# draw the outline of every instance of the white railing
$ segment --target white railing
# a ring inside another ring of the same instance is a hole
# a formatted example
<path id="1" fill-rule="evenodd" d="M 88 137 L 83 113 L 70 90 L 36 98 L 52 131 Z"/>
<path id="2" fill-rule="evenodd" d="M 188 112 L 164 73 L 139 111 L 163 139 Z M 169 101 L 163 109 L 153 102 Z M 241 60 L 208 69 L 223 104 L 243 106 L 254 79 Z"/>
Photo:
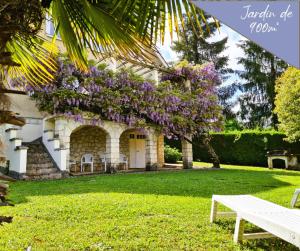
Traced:
<path id="1" fill-rule="evenodd" d="M 66 149 L 60 147 L 60 140 L 57 138 L 55 138 L 54 131 L 55 130 L 45 130 L 43 133 L 43 135 L 42 140 L 44 145 L 52 157 L 58 167 L 61 171 L 66 171 L 67 163 L 67 153 Z"/>
<path id="2" fill-rule="evenodd" d="M 14 172 L 21 173 L 26 173 L 27 159 L 27 147 L 22 146 L 22 139 L 17 137 L 19 136 L 17 135 L 18 129 L 14 128 L 7 128 L 5 131 L 5 136 L 6 152 L 7 158 L 10 162 L 9 163 L 9 170 Z"/>

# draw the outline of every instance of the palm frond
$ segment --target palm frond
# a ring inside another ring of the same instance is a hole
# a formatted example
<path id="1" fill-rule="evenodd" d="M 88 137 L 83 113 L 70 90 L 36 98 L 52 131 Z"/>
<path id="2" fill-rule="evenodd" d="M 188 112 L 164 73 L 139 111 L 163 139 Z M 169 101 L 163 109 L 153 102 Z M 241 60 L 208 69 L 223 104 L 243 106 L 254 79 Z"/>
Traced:
<path id="1" fill-rule="evenodd" d="M 163 43 L 164 39 L 164 35 L 166 32 L 166 26 L 168 28 L 172 39 L 175 26 L 175 32 L 179 33 L 179 25 L 183 30 L 184 24 L 183 12 L 187 15 L 189 20 L 196 19 L 198 10 L 194 5 L 187 0 L 154 0 L 150 1 L 142 0 L 129 0 L 125 1 L 113 0 L 112 3 L 114 7 L 112 11 L 112 15 L 117 18 L 120 23 L 133 27 L 138 34 L 143 38 L 147 37 L 154 44 L 159 41 Z M 202 19 L 200 21 L 193 25 L 194 32 L 200 36 L 201 34 L 201 23 L 206 21 L 205 17 L 201 15 Z M 133 5 L 130 12 L 127 11 L 129 7 Z"/>
<path id="2" fill-rule="evenodd" d="M 79 67 L 83 68 L 87 65 L 88 57 L 87 48 L 89 48 L 94 55 L 102 57 L 104 56 L 117 54 L 126 55 L 129 57 L 135 57 L 139 55 L 146 58 L 147 54 L 144 49 L 145 46 L 150 46 L 150 42 L 146 39 L 142 41 L 130 27 L 123 28 L 117 21 L 117 19 L 97 4 L 93 4 L 89 1 L 83 0 L 74 1 L 70 0 L 60 1 L 56 0 L 52 2 L 50 13 L 54 22 L 59 28 L 59 32 L 62 39 L 71 58 Z"/>
<path id="3" fill-rule="evenodd" d="M 55 44 L 48 42 L 41 38 L 38 37 L 33 39 L 30 46 L 22 41 L 17 39 L 7 42 L 6 46 L 6 50 L 13 54 L 11 57 L 14 62 L 20 66 L 10 66 L 0 65 L 0 74 L 3 85 L 9 85 L 11 79 L 26 79 L 27 84 L 34 86 L 47 83 L 53 79 L 53 74 L 57 68 L 55 58 L 58 54 L 58 50 Z"/>
<path id="4" fill-rule="evenodd" d="M 163 44 L 166 31 L 169 30 L 172 40 L 174 30 L 179 33 L 180 25 L 183 29 L 184 20 L 183 13 L 187 15 L 189 19 L 196 19 L 197 13 L 196 7 L 187 0 L 114 0 L 110 1 L 96 0 L 66 0 L 62 1 L 58 0 L 53 0 L 49 9 L 49 12 L 59 30 L 60 35 L 71 58 L 79 67 L 84 68 L 87 66 L 88 58 L 87 48 L 89 48 L 95 56 L 104 57 L 116 55 L 121 55 L 130 58 L 140 58 L 149 62 L 153 60 L 155 45 L 159 41 Z M 194 30 L 197 34 L 201 33 L 201 22 L 205 22 L 204 14 L 199 22 L 191 22 L 194 26 Z"/>

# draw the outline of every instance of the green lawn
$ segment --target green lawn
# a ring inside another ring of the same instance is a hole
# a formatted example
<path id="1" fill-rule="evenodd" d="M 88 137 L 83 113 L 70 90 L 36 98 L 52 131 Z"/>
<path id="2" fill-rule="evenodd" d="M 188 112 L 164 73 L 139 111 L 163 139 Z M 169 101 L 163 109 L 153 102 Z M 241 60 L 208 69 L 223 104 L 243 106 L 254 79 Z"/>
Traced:
<path id="1" fill-rule="evenodd" d="M 23 250 L 30 245 L 33 250 L 298 250 L 293 246 L 281 240 L 271 239 L 245 242 L 241 245 L 235 245 L 232 240 L 234 227 L 234 219 L 226 219 L 220 220 L 214 225 L 209 224 L 209 214 L 212 194 L 252 194 L 259 197 L 279 204 L 288 207 L 293 192 L 296 187 L 300 187 L 300 172 L 280 170 L 269 170 L 264 168 L 223 166 L 223 170 L 200 170 L 152 172 L 147 173 L 104 175 L 72 178 L 54 181 L 26 182 L 17 182 L 11 185 L 10 198 L 16 203 L 15 207 L 0 207 L 0 215 L 14 215 L 13 223 L 0 226 L 0 250 Z M 257 231 L 253 226 L 247 224 L 246 231 Z M 202 165 L 208 166 L 202 163 L 196 163 Z"/>

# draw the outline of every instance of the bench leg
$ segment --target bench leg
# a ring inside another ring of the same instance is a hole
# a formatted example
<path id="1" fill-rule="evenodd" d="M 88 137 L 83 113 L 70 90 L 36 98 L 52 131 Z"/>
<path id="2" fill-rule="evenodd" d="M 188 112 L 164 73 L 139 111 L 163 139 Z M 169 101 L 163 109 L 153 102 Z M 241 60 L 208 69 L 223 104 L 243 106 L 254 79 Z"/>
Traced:
<path id="1" fill-rule="evenodd" d="M 216 220 L 217 212 L 218 202 L 213 199 L 212 202 L 211 211 L 210 218 L 210 222 L 212 223 Z"/>
<path id="2" fill-rule="evenodd" d="M 237 215 L 236 220 L 234 235 L 234 242 L 237 243 L 242 241 L 243 239 L 244 232 L 244 228 L 245 220 L 238 216 Z"/>
<path id="3" fill-rule="evenodd" d="M 292 198 L 291 203 L 291 207 L 294 208 L 298 198 L 299 194 L 299 192 L 295 192 Z"/>

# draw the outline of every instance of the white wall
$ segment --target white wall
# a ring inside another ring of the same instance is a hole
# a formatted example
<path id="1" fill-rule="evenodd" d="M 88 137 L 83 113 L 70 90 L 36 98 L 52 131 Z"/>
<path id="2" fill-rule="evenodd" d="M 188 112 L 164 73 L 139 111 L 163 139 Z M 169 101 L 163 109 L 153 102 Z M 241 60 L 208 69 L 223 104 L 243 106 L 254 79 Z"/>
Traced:
<path id="1" fill-rule="evenodd" d="M 10 110 L 14 112 L 19 114 L 19 116 L 27 118 L 40 118 L 40 119 L 44 117 L 42 113 L 40 112 L 39 111 L 34 100 L 31 99 L 28 95 L 24 94 L 17 94 L 13 93 L 15 94 L 6 94 L 9 96 L 11 103 Z"/>
<path id="2" fill-rule="evenodd" d="M 38 119 L 26 118 L 26 124 L 22 127 L 18 133 L 19 135 L 23 140 L 23 142 L 30 142 L 42 137 L 42 132 L 43 128 L 42 123 L 42 119 Z"/>
<path id="3" fill-rule="evenodd" d="M 4 148 L 1 152 L 0 150 L 0 155 L 3 154 L 6 156 L 5 145 L 5 137 L 4 132 L 5 134 L 4 130 L 4 126 L 2 126 L 4 125 L 0 126 L 0 141 L 4 144 Z M 1 162 L 0 160 L 0 166 L 5 166 L 6 163 L 5 162 Z"/>
<path id="4" fill-rule="evenodd" d="M 22 127 L 18 129 L 20 129 L 18 132 L 18 137 L 21 137 L 23 140 L 23 142 L 30 142 L 40 137 L 42 137 L 42 120 L 44 116 L 38 109 L 36 106 L 35 101 L 30 98 L 29 96 L 22 94 L 7 94 L 10 98 L 11 104 L 10 110 L 18 114 L 18 116 L 25 118 L 26 122 L 26 124 Z M 12 127 L 14 126 L 9 126 Z"/>
<path id="5" fill-rule="evenodd" d="M 10 130 L 10 131 L 4 133 L 5 142 L 6 146 L 5 150 L 7 158 L 10 162 L 9 166 L 9 170 L 12 171 L 19 173 L 24 173 L 26 172 L 27 158 L 27 148 L 22 147 L 21 149 L 16 149 L 17 147 L 21 147 L 22 145 L 22 141 L 21 139 L 17 139 L 18 133 L 18 131 L 14 130 Z M 14 139 L 11 142 L 10 139 Z"/>

